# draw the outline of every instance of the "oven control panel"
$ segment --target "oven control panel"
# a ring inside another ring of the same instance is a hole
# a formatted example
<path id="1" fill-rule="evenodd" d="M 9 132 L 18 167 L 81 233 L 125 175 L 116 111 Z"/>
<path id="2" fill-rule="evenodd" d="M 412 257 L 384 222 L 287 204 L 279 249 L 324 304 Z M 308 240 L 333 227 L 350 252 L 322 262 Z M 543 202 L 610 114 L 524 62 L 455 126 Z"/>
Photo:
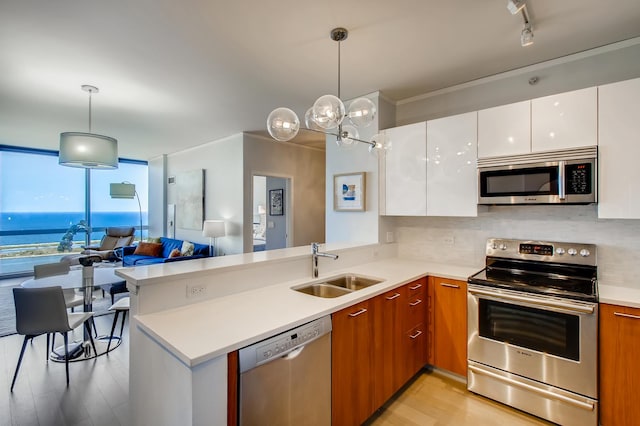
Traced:
<path id="1" fill-rule="evenodd" d="M 553 245 L 534 244 L 528 243 L 521 243 L 519 246 L 519 253 L 524 254 L 529 254 L 545 256 L 549 256 L 553 255 L 554 249 Z"/>
<path id="2" fill-rule="evenodd" d="M 486 252 L 487 256 L 515 259 L 553 262 L 584 265 L 596 266 L 596 246 L 592 244 L 588 244 L 565 242 L 551 242 L 490 238 L 487 242 Z"/>

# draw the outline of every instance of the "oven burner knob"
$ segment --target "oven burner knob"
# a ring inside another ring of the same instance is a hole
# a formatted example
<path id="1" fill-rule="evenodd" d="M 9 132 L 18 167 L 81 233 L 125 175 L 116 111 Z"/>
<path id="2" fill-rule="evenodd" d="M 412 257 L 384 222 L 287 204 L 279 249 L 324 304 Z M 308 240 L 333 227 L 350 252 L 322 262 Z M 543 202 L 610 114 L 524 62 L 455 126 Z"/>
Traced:
<path id="1" fill-rule="evenodd" d="M 565 249 L 563 248 L 557 248 L 556 250 L 556 254 L 560 255 L 564 255 L 565 253 Z"/>
<path id="2" fill-rule="evenodd" d="M 573 248 L 569 248 L 567 252 L 569 255 L 574 256 L 577 254 L 577 250 Z"/>
<path id="3" fill-rule="evenodd" d="M 505 250 L 507 249 L 507 245 L 505 243 L 501 243 L 499 246 L 499 247 L 501 250 Z"/>
<path id="4" fill-rule="evenodd" d="M 588 257 L 590 254 L 589 250 L 585 249 L 583 249 L 580 251 L 580 255 L 583 257 Z"/>
<path id="5" fill-rule="evenodd" d="M 492 243 L 492 249 L 495 250 L 499 247 L 498 246 L 497 243 L 493 242 L 495 243 Z"/>

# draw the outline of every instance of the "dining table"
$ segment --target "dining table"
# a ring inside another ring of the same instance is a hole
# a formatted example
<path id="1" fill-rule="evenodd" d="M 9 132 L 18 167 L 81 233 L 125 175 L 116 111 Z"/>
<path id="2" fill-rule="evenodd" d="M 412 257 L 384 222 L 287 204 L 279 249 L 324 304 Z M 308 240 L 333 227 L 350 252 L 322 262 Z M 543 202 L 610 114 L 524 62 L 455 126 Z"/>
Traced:
<path id="1" fill-rule="evenodd" d="M 109 265 L 94 264 L 89 266 L 83 266 L 71 269 L 68 274 L 27 279 L 20 284 L 22 288 L 41 288 L 55 286 L 59 286 L 63 289 L 71 289 L 83 291 L 83 312 L 92 312 L 93 294 L 93 290 L 104 286 L 108 286 L 125 283 L 125 280 L 115 274 L 116 267 Z M 86 358 L 90 347 L 87 343 L 89 340 L 89 331 L 85 329 L 83 342 L 75 342 L 74 348 L 70 346 L 69 355 L 70 359 L 77 360 L 83 352 Z M 64 361 L 64 347 L 53 349 L 53 351 L 50 358 L 55 361 Z"/>

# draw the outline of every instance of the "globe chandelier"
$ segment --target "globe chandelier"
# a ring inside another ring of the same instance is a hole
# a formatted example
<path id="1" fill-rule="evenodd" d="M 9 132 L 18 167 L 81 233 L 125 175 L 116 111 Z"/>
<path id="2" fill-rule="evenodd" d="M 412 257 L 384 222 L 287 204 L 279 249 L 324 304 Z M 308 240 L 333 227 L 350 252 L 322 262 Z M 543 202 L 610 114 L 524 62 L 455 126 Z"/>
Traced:
<path id="1" fill-rule="evenodd" d="M 352 101 L 347 109 L 340 97 L 341 93 L 340 78 L 340 67 L 341 63 L 340 48 L 341 42 L 348 38 L 348 30 L 339 26 L 330 31 L 330 38 L 338 43 L 338 75 L 337 96 L 331 95 L 321 95 L 306 112 L 304 118 L 306 130 L 336 136 L 336 144 L 340 147 L 351 145 L 355 142 L 367 144 L 370 152 L 383 148 L 381 142 L 382 138 L 379 134 L 374 136 L 370 142 L 360 139 L 358 128 L 368 127 L 374 120 L 378 111 L 375 105 L 369 98 L 361 97 Z M 267 128 L 270 135 L 278 141 L 289 141 L 297 135 L 300 129 L 300 121 L 296 113 L 287 107 L 281 107 L 273 110 L 267 118 Z"/>

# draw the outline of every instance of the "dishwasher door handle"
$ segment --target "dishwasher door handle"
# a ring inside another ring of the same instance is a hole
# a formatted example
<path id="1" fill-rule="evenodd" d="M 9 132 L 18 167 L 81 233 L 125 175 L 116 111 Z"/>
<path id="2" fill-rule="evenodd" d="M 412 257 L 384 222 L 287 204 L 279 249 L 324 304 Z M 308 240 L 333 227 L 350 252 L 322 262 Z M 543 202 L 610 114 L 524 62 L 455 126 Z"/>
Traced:
<path id="1" fill-rule="evenodd" d="M 306 346 L 307 345 L 303 346 L 302 346 L 295 349 L 283 356 L 281 357 L 287 360 L 291 360 L 294 359 L 299 355 L 300 355 Z"/>

